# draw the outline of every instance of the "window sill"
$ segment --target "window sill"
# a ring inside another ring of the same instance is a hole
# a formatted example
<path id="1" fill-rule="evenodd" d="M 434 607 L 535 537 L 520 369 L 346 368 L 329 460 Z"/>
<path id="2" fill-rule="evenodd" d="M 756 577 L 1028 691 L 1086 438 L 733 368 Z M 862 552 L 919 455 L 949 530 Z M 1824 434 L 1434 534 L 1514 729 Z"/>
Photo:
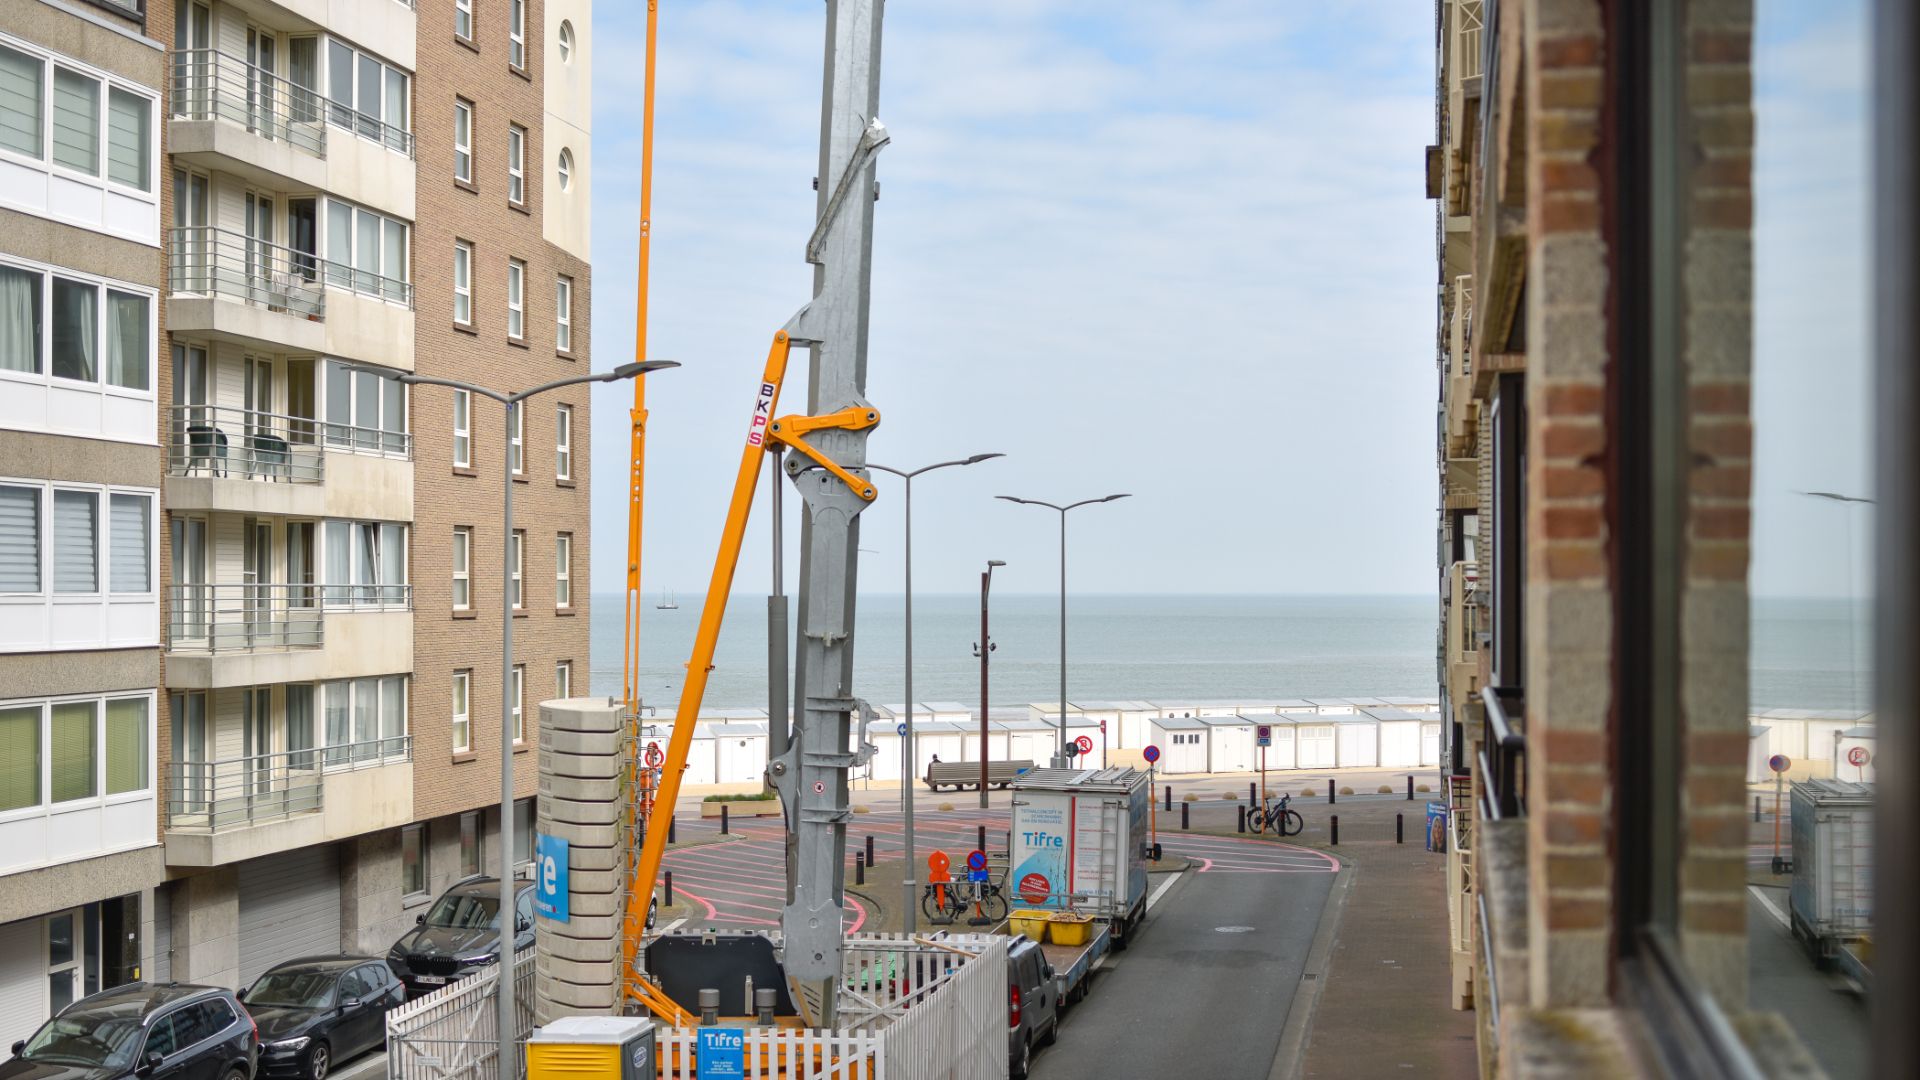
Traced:
<path id="1" fill-rule="evenodd" d="M 452 329 L 457 332 L 463 333 L 477 337 L 479 333 L 477 327 L 469 323 L 462 323 L 456 320 L 452 322 Z"/>
<path id="2" fill-rule="evenodd" d="M 507 204 L 509 210 L 515 211 L 527 216 L 531 216 L 530 204 L 526 201 L 515 202 L 510 199 Z"/>
<path id="3" fill-rule="evenodd" d="M 472 194 L 478 195 L 480 190 L 474 181 L 460 179 L 457 175 L 453 179 L 454 187 Z"/>
<path id="4" fill-rule="evenodd" d="M 466 609 L 455 609 L 451 611 L 451 618 L 455 620 L 472 620 L 477 618 L 477 611 L 471 607 Z"/>
<path id="5" fill-rule="evenodd" d="M 476 469 L 469 466 L 452 466 L 451 475 L 462 477 L 473 477 L 477 478 L 479 474 Z"/>
<path id="6" fill-rule="evenodd" d="M 574 350 L 570 348 L 564 349 L 556 348 L 555 354 L 556 358 L 569 361 L 576 361 L 578 358 Z"/>
<path id="7" fill-rule="evenodd" d="M 522 337 L 517 338 L 509 336 L 506 342 L 509 346 L 524 349 L 530 348 L 529 344 L 526 338 Z"/>
<path id="8" fill-rule="evenodd" d="M 578 486 L 577 481 L 570 478 L 556 478 L 556 486 L 561 488 L 572 489 Z"/>
<path id="9" fill-rule="evenodd" d="M 478 752 L 471 750 L 454 752 L 451 756 L 451 762 L 456 765 L 473 762 L 478 760 Z"/>
<path id="10" fill-rule="evenodd" d="M 479 46 L 473 39 L 462 36 L 455 31 L 453 38 L 456 44 L 470 50 L 476 54 L 480 52 Z"/>
<path id="11" fill-rule="evenodd" d="M 530 82 L 532 81 L 530 72 L 528 68 L 521 66 L 517 66 L 509 62 L 508 69 L 510 73 Z"/>
<path id="12" fill-rule="evenodd" d="M 566 606 L 557 606 L 554 613 L 558 617 L 571 617 L 577 615 L 577 609 L 570 605 Z"/>
<path id="13" fill-rule="evenodd" d="M 513 609 L 513 617 L 517 619 L 529 617 L 529 611 L 523 607 Z"/>
<path id="14" fill-rule="evenodd" d="M 402 901 L 403 910 L 410 910 L 427 906 L 434 899 L 434 895 L 430 890 L 417 893 L 403 894 Z"/>
<path id="15" fill-rule="evenodd" d="M 530 483 L 529 477 L 523 473 L 514 474 L 512 478 L 513 482 L 523 484 Z"/>
<path id="16" fill-rule="evenodd" d="M 530 748 L 529 743 L 523 740 L 515 740 L 511 747 L 514 754 L 522 754 L 527 752 Z"/>

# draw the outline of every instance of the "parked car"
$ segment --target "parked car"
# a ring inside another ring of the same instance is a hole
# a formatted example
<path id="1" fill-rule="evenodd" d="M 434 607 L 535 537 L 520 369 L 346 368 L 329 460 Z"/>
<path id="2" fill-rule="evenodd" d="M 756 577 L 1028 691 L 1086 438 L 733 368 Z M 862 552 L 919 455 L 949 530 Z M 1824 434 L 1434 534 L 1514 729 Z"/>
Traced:
<path id="1" fill-rule="evenodd" d="M 210 986 L 132 983 L 77 1000 L 41 1026 L 30 1039 L 12 1044 L 13 1057 L 0 1067 L 0 1080 L 111 1080 L 124 1077 L 154 1077 L 169 1080 L 249 1080 L 254 1070 L 257 1048 L 257 1026 L 230 990 Z"/>
<path id="2" fill-rule="evenodd" d="M 494 877 L 474 876 L 455 883 L 433 903 L 427 912 L 418 917 L 416 927 L 397 940 L 386 958 L 391 971 L 405 984 L 409 997 L 429 993 L 498 961 L 500 952 L 499 881 Z M 516 952 L 533 948 L 533 883 L 523 882 L 516 892 L 514 927 Z"/>
<path id="3" fill-rule="evenodd" d="M 1014 941 L 1008 952 L 1009 1019 L 1010 1027 L 1010 1077 L 1014 1080 L 1023 1080 L 1027 1076 L 1033 1047 L 1053 1044 L 1057 1034 L 1059 1004 L 1054 972 L 1039 944 L 1024 937 Z"/>
<path id="4" fill-rule="evenodd" d="M 240 995 L 259 1027 L 259 1075 L 274 1078 L 324 1080 L 334 1064 L 385 1044 L 387 1011 L 406 1001 L 406 987 L 379 958 L 341 955 L 288 960 L 268 970 Z"/>

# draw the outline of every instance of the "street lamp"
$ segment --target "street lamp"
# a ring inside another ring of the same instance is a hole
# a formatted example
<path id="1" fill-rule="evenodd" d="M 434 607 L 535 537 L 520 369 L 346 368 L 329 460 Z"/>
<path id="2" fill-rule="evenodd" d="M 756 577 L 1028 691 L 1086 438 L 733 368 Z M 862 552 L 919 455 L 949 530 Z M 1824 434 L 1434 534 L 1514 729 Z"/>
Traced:
<path id="1" fill-rule="evenodd" d="M 1823 491 L 1802 491 L 1802 495 L 1839 504 L 1843 513 L 1845 550 L 1844 567 L 1846 578 L 1845 586 L 1848 603 L 1849 647 L 1850 710 L 1858 709 L 1857 674 L 1857 613 L 1854 601 L 1854 589 L 1852 521 L 1854 504 L 1874 504 L 1874 499 Z"/>
<path id="2" fill-rule="evenodd" d="M 980 661 L 981 697 L 981 739 L 980 750 L 981 776 L 979 792 L 980 806 L 985 809 L 988 805 L 989 711 L 989 654 L 997 648 L 990 640 L 988 612 L 988 603 L 991 575 L 994 568 L 1006 565 L 1003 560 L 988 560 L 986 569 L 981 576 L 981 624 L 980 641 L 974 644 L 974 652 Z"/>
<path id="3" fill-rule="evenodd" d="M 902 793 L 905 873 L 903 881 L 905 919 L 907 933 L 915 932 L 916 906 L 914 869 L 916 857 L 914 837 L 913 802 L 913 697 L 911 517 L 912 482 L 914 477 L 942 468 L 970 465 L 1004 456 L 996 451 L 950 461 L 940 462 L 909 471 L 869 463 L 868 468 L 899 476 L 904 480 L 905 523 L 904 527 L 905 577 L 905 733 L 902 737 Z"/>
<path id="4" fill-rule="evenodd" d="M 510 395 L 464 381 L 409 373 L 394 374 L 391 370 L 360 364 L 342 365 L 347 370 L 396 379 L 403 384 L 444 386 L 493 399 L 503 405 L 505 421 L 503 447 L 503 519 L 501 760 L 499 878 L 500 954 L 497 971 L 498 1073 L 502 1079 L 518 1073 L 513 1043 L 517 1028 L 513 998 L 514 940 L 516 933 L 513 877 L 510 871 L 514 837 L 512 748 L 513 614 L 512 581 L 514 558 L 513 498 L 513 434 L 517 411 L 527 399 L 548 391 L 574 385 L 618 381 L 681 365 L 671 361 L 646 361 L 623 364 L 610 371 L 550 381 Z"/>
<path id="5" fill-rule="evenodd" d="M 1057 511 L 1060 515 L 1060 710 L 1056 751 L 1051 768 L 1065 768 L 1069 762 L 1065 750 L 1065 725 L 1067 705 L 1066 644 L 1066 515 L 1068 511 L 1083 506 L 1114 501 L 1131 496 L 1130 493 L 1118 493 L 1099 498 L 1083 500 L 1063 506 L 1043 501 L 1000 495 L 995 498 L 1020 504 L 1040 506 Z"/>

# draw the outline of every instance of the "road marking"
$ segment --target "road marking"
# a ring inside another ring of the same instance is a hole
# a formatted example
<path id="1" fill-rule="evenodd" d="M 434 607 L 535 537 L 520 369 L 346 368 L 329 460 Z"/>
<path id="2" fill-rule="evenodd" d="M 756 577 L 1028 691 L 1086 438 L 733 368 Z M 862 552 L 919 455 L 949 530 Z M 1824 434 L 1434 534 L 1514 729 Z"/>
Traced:
<path id="1" fill-rule="evenodd" d="M 1146 909 L 1150 910 L 1158 903 L 1161 896 L 1179 880 L 1181 874 L 1172 874 L 1149 894 L 1146 904 Z"/>
<path id="2" fill-rule="evenodd" d="M 1761 886 L 1749 885 L 1749 891 L 1761 904 L 1770 915 L 1784 928 L 1791 932 L 1792 928 L 1791 921 L 1788 915 L 1777 907 L 1762 890 Z"/>

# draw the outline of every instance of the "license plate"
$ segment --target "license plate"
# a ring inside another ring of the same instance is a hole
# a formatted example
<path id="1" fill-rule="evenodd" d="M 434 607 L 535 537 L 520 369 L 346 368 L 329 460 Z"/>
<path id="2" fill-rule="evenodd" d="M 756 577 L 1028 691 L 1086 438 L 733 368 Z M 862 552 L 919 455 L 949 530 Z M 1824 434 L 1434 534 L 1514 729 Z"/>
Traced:
<path id="1" fill-rule="evenodd" d="M 417 975 L 416 979 L 419 983 L 429 985 L 442 985 L 448 981 L 445 977 L 430 975 Z"/>

